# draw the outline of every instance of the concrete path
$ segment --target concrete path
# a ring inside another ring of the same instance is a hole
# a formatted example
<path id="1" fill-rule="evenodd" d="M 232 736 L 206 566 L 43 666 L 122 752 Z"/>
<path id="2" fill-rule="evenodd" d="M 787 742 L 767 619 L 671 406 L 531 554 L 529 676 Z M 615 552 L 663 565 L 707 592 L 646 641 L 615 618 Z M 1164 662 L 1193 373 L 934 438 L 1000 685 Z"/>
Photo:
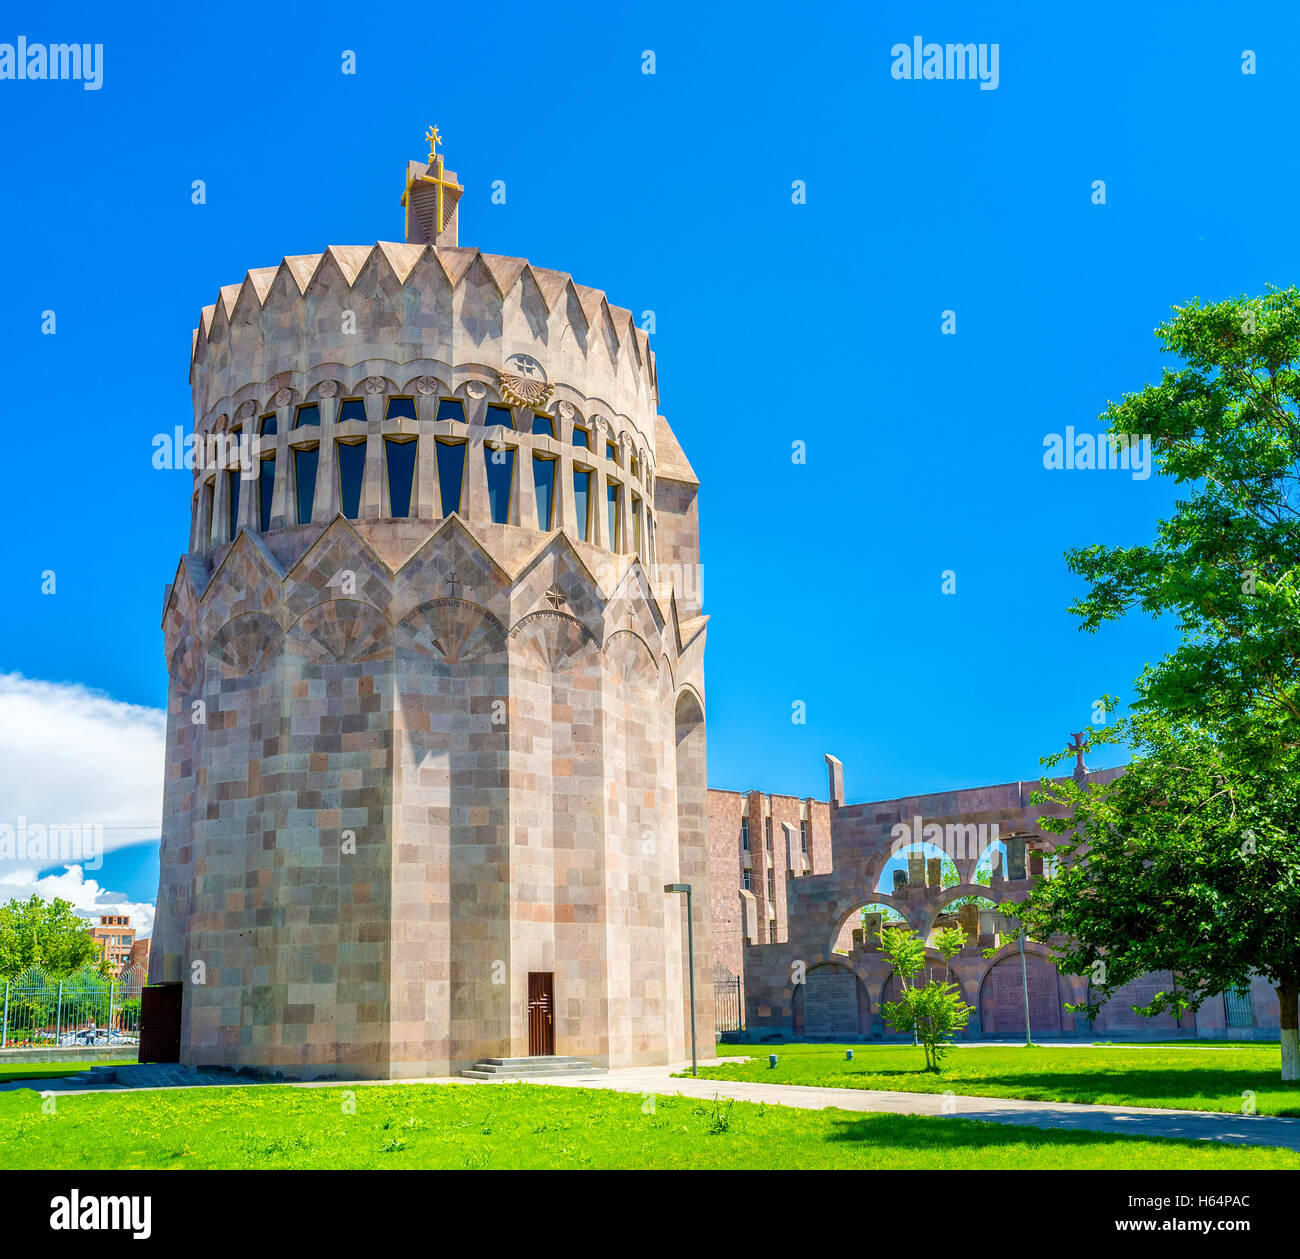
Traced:
<path id="1" fill-rule="evenodd" d="M 803 1086 L 674 1077 L 671 1072 L 688 1068 L 689 1063 L 676 1067 L 626 1068 L 584 1076 L 547 1077 L 534 1082 L 545 1086 L 602 1089 L 635 1094 L 680 1095 L 710 1100 L 719 1097 L 806 1109 L 827 1109 L 962 1118 L 1025 1126 L 1094 1131 L 1116 1135 L 1213 1141 L 1230 1144 L 1265 1145 L 1300 1151 L 1300 1119 L 1151 1108 L 1092 1105 L 1010 1099 Z M 262 1082 L 230 1073 L 195 1073 L 174 1065 L 152 1064 L 118 1069 L 119 1078 L 96 1080 L 93 1072 L 46 1080 L 28 1079 L 0 1083 L 0 1092 L 26 1089 L 70 1095 L 148 1089 L 199 1087 L 259 1087 Z M 451 1084 L 491 1088 L 502 1082 L 444 1078 L 378 1081 L 316 1081 L 289 1085 L 307 1088 L 379 1086 L 398 1084 Z M 701 1060 L 701 1065 L 716 1065 L 736 1059 Z"/>

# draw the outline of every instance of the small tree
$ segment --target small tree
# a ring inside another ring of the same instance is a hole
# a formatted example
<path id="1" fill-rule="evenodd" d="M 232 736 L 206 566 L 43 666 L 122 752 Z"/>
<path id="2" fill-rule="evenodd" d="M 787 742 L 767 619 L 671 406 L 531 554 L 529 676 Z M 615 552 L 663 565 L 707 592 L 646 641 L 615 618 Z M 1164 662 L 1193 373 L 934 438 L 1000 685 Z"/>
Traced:
<path id="1" fill-rule="evenodd" d="M 881 948 L 899 978 L 901 986 L 901 999 L 883 1003 L 883 1018 L 895 1031 L 915 1033 L 925 1052 L 927 1071 L 938 1071 L 953 1035 L 966 1027 L 972 1008 L 960 998 L 958 987 L 947 978 L 951 959 L 965 944 L 965 934 L 958 928 L 948 928 L 937 933 L 934 944 L 945 961 L 945 979 L 936 981 L 931 972 L 925 984 L 916 984 L 912 979 L 926 968 L 925 946 L 919 934 L 907 929 L 884 929 L 881 933 Z"/>

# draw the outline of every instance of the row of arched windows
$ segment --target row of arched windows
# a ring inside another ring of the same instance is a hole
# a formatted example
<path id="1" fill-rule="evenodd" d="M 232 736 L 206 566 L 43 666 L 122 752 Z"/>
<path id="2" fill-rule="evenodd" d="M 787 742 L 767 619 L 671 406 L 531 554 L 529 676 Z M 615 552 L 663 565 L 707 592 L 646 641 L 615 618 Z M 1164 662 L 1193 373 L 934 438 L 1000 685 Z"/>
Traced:
<path id="1" fill-rule="evenodd" d="M 384 515 L 391 518 L 411 517 L 420 437 L 406 434 L 381 437 Z M 629 529 L 628 548 L 639 553 L 652 547 L 653 517 L 640 494 L 625 486 L 615 479 L 605 480 L 606 539 L 622 540 L 625 510 Z M 497 524 L 509 524 L 517 474 L 519 449 L 501 444 L 483 446 L 490 519 Z M 368 437 L 336 437 L 334 455 L 341 514 L 352 520 L 359 517 L 366 461 Z M 468 446 L 466 440 L 437 437 L 435 444 L 441 515 L 463 514 Z M 300 525 L 312 522 L 320 463 L 320 444 L 289 447 L 291 521 Z M 545 533 L 555 527 L 560 460 L 552 453 L 534 453 L 531 460 L 537 528 Z M 593 469 L 574 464 L 572 474 L 575 530 L 580 541 L 593 540 Z M 272 451 L 260 457 L 255 478 L 258 528 L 265 533 L 272 527 L 278 456 Z M 224 540 L 233 541 L 239 530 L 243 473 L 236 467 L 226 470 Z M 215 479 L 205 481 L 200 506 L 200 538 L 214 540 Z M 319 423 L 317 404 L 304 404 L 296 413 L 295 428 Z M 263 416 L 261 435 L 275 434 L 276 416 Z M 534 419 L 534 433 L 539 422 L 551 418 L 540 414 Z M 639 471 L 633 458 L 633 476 Z"/>

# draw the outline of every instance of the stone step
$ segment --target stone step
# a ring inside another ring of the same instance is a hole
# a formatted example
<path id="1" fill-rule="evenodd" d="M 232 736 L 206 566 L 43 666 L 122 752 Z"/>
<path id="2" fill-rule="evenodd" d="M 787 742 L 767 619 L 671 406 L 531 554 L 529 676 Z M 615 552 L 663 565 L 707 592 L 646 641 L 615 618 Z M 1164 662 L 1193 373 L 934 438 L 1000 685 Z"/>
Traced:
<path id="1" fill-rule="evenodd" d="M 480 1060 L 481 1063 L 489 1064 L 495 1066 L 525 1066 L 570 1063 L 584 1063 L 584 1061 L 571 1056 L 543 1055 L 536 1056 L 508 1058 L 493 1057 Z"/>
<path id="2" fill-rule="evenodd" d="M 461 1075 L 473 1079 L 492 1080 L 546 1078 L 550 1077 L 601 1074 L 606 1073 L 606 1068 L 594 1066 L 586 1061 L 567 1057 L 537 1057 L 539 1058 L 488 1059 L 477 1062 L 472 1068 L 462 1070 Z"/>

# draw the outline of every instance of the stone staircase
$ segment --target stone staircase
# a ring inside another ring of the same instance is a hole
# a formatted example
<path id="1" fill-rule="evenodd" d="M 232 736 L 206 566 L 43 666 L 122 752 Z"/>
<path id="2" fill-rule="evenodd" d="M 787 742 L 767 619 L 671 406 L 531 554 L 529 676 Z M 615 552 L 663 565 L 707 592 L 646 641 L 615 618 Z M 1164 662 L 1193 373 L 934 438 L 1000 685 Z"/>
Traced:
<path id="1" fill-rule="evenodd" d="M 488 1058 L 475 1063 L 474 1067 L 461 1070 L 461 1076 L 481 1080 L 503 1080 L 540 1079 L 604 1074 L 607 1068 L 594 1066 L 585 1060 L 563 1056 L 537 1056 L 514 1058 Z"/>

